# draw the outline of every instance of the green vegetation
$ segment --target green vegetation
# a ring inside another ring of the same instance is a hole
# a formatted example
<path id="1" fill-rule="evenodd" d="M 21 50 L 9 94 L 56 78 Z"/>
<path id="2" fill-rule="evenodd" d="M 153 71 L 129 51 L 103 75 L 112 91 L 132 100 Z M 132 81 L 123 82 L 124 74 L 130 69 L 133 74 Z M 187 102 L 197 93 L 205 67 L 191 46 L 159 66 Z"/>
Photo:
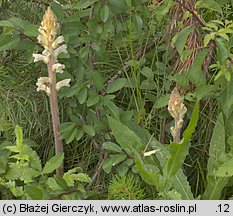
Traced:
<path id="1" fill-rule="evenodd" d="M 198 199 L 232 199 L 233 161 L 233 53 L 233 1 L 198 0 L 77 0 L 42 1 L 30 0 L 13 1 L 0 0 L 0 151 L 0 199 Z M 46 25 L 44 15 L 50 7 L 55 16 L 48 16 Z M 55 50 L 63 46 L 63 51 Z M 54 46 L 57 37 L 60 41 Z"/>

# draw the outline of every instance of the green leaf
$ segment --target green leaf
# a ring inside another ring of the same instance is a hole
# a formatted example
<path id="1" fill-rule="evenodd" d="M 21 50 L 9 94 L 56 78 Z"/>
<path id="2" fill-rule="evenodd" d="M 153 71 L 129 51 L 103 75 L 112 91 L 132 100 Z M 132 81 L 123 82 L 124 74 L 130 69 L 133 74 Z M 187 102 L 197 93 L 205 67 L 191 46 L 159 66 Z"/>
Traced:
<path id="1" fill-rule="evenodd" d="M 137 15 L 135 15 L 135 18 L 137 26 L 137 31 L 140 32 L 142 31 L 143 25 L 143 21 L 141 17 Z"/>
<path id="2" fill-rule="evenodd" d="M 104 4 L 102 8 L 100 10 L 100 15 L 101 19 L 104 23 L 108 20 L 109 16 L 109 6 L 106 4 Z"/>
<path id="3" fill-rule="evenodd" d="M 92 137 L 95 136 L 95 131 L 93 127 L 89 125 L 83 125 L 83 129 L 85 133 Z"/>
<path id="4" fill-rule="evenodd" d="M 38 35 L 38 26 L 36 25 L 31 25 L 27 27 L 26 28 L 24 32 L 24 34 L 30 37 L 37 37 Z"/>
<path id="5" fill-rule="evenodd" d="M 212 175 L 215 173 L 216 169 L 218 166 L 220 161 L 220 157 L 225 151 L 225 133 L 224 122 L 222 113 L 220 113 L 218 117 L 214 128 L 212 137 L 210 142 L 209 153 L 208 166 L 207 164 L 208 175 Z"/>
<path id="6" fill-rule="evenodd" d="M 193 30 L 193 27 L 188 27 L 190 28 L 185 28 L 181 31 L 178 33 L 175 43 L 175 45 L 180 55 L 182 55 L 183 51 L 185 47 L 186 42 L 188 37 Z"/>
<path id="7" fill-rule="evenodd" d="M 108 141 L 104 143 L 103 142 L 102 147 L 103 149 L 111 152 L 122 153 L 122 148 L 118 145 L 110 141 Z"/>
<path id="8" fill-rule="evenodd" d="M 177 83 L 183 87 L 185 88 L 189 88 L 190 84 L 189 85 L 189 80 L 187 74 L 175 74 L 172 78 L 171 76 L 171 80 L 175 81 Z"/>
<path id="9" fill-rule="evenodd" d="M 23 131 L 21 127 L 17 125 L 16 125 L 15 130 L 16 140 L 16 144 L 19 148 L 20 147 L 23 145 Z"/>
<path id="10" fill-rule="evenodd" d="M 223 177 L 219 178 L 214 176 L 209 176 L 208 179 L 208 183 L 204 193 L 202 197 L 202 199 L 207 200 L 219 200 L 221 197 L 223 189 L 227 186 L 229 179 L 228 177 Z"/>
<path id="11" fill-rule="evenodd" d="M 214 128 L 213 133 L 210 144 L 209 151 L 209 157 L 207 167 L 208 172 L 207 179 L 207 186 L 205 192 L 202 197 L 204 199 L 209 199 L 211 200 L 220 199 L 222 192 L 223 189 L 227 184 L 230 178 L 226 177 L 216 177 L 215 174 L 216 170 L 220 167 L 221 163 L 221 158 L 220 160 L 221 155 L 225 153 L 225 133 L 224 122 L 222 113 L 220 113 L 217 119 L 217 121 Z"/>
<path id="12" fill-rule="evenodd" d="M 135 154 L 135 158 L 136 166 L 138 170 L 139 175 L 140 175 L 145 182 L 150 185 L 156 186 L 157 190 L 158 189 L 160 184 L 159 185 L 159 181 L 158 174 L 152 170 L 148 170 L 145 166 L 142 160 L 138 154 Z"/>
<path id="13" fill-rule="evenodd" d="M 205 59 L 206 56 L 209 51 L 207 50 L 209 49 L 203 49 L 203 50 L 199 52 L 193 64 L 190 68 L 188 72 L 188 76 L 189 80 L 197 86 L 205 85 L 206 83 L 206 78 L 203 72 L 202 71 L 202 64 Z"/>
<path id="14" fill-rule="evenodd" d="M 197 88 L 195 94 L 196 92 L 196 96 L 198 100 L 200 100 L 207 97 L 207 98 L 211 97 L 214 92 L 215 88 L 215 86 L 213 85 L 207 85 L 205 86 L 201 86 Z"/>
<path id="15" fill-rule="evenodd" d="M 85 102 L 87 98 L 87 89 L 88 88 L 84 87 L 79 91 L 77 98 L 80 104 L 86 103 Z"/>
<path id="16" fill-rule="evenodd" d="M 61 124 L 60 133 L 62 139 L 65 139 L 66 143 L 67 144 L 68 144 L 74 140 L 76 138 L 78 131 L 76 124 L 73 122 L 66 122 Z"/>
<path id="17" fill-rule="evenodd" d="M 128 8 L 127 4 L 125 0 L 110 0 L 108 1 L 109 3 L 110 8 L 116 11 L 117 12 L 123 12 L 127 10 Z"/>
<path id="18" fill-rule="evenodd" d="M 42 174 L 47 174 L 51 173 L 59 167 L 61 167 L 59 166 L 63 163 L 64 157 L 64 153 L 60 153 L 56 155 L 47 161 L 43 169 Z"/>
<path id="19" fill-rule="evenodd" d="M 205 8 L 211 10 L 216 11 L 220 13 L 222 13 L 222 9 L 220 5 L 216 1 L 212 0 L 206 0 L 204 1 L 200 1 L 198 5 L 198 8 Z"/>
<path id="20" fill-rule="evenodd" d="M 43 199 L 43 195 L 42 191 L 38 188 L 34 186 L 25 185 L 24 189 L 25 191 L 29 196 L 32 200 L 41 200 Z"/>
<path id="21" fill-rule="evenodd" d="M 17 37 L 13 37 L 10 35 L 1 35 L 0 38 L 0 52 L 2 51 L 15 49 L 16 45 L 19 43 L 20 39 Z"/>
<path id="22" fill-rule="evenodd" d="M 151 80 L 155 77 L 154 76 L 152 69 L 148 67 L 143 67 L 141 71 L 139 72 L 146 77 L 146 78 Z"/>
<path id="23" fill-rule="evenodd" d="M 221 63 L 219 64 L 223 65 L 225 64 L 225 60 L 230 56 L 230 52 L 228 44 L 224 39 L 220 38 L 216 38 L 216 40 L 215 40 L 217 44 L 217 60 Z"/>
<path id="24" fill-rule="evenodd" d="M 90 6 L 94 3 L 98 1 L 99 0 L 82 0 L 78 1 L 78 2 L 74 8 L 72 8 L 72 9 L 76 8 L 75 9 L 81 10 L 86 8 Z"/>
<path id="25" fill-rule="evenodd" d="M 168 13 L 170 9 L 173 5 L 175 2 L 172 0 L 167 0 L 163 2 L 163 4 L 158 5 L 155 9 L 154 11 L 159 24 L 161 24 L 161 22 L 164 16 Z"/>
<path id="26" fill-rule="evenodd" d="M 183 169 L 179 169 L 175 176 L 174 177 L 173 181 L 173 185 L 176 190 L 176 191 L 180 193 L 182 197 L 182 200 L 194 200 L 193 194 L 192 193 L 191 188 L 188 181 L 186 176 L 184 174 L 182 170 Z"/>
<path id="27" fill-rule="evenodd" d="M 167 105 L 170 97 L 170 95 L 163 95 L 159 97 L 158 100 L 157 99 L 154 105 L 154 108 L 158 109 L 163 107 Z"/>
<path id="28" fill-rule="evenodd" d="M 215 38 L 215 33 L 209 33 L 211 34 L 207 34 L 204 38 L 204 47 L 206 47 L 209 43 L 209 42 Z"/>
<path id="29" fill-rule="evenodd" d="M 96 104 L 100 101 L 100 95 L 96 93 L 97 94 L 94 94 L 90 95 L 90 96 L 87 101 L 87 107 L 90 107 Z"/>
<path id="30" fill-rule="evenodd" d="M 113 166 L 114 166 L 120 163 L 126 159 L 128 157 L 124 154 L 116 154 L 111 156 L 105 160 L 102 167 L 103 169 L 106 173 L 110 173 L 111 170 Z"/>
<path id="31" fill-rule="evenodd" d="M 0 22 L 0 27 L 12 27 L 13 29 L 14 25 L 8 20 L 3 20 L 1 21 Z"/>
<path id="32" fill-rule="evenodd" d="M 131 130 L 125 125 L 123 124 L 119 121 L 112 118 L 113 117 L 108 116 L 108 119 L 109 125 L 112 130 L 112 132 L 117 141 L 121 146 L 124 149 L 134 150 L 137 149 L 141 149 L 144 145 L 141 139 Z"/>
<path id="33" fill-rule="evenodd" d="M 51 8 L 54 13 L 58 19 L 62 20 L 63 18 L 64 20 L 64 12 L 61 5 L 55 2 L 52 2 L 51 4 Z"/>
<path id="34" fill-rule="evenodd" d="M 109 84 L 106 90 L 106 92 L 110 94 L 111 93 L 118 91 L 123 88 L 126 84 L 127 83 L 127 79 L 123 78 L 119 78 L 113 81 L 113 82 Z"/>
<path id="35" fill-rule="evenodd" d="M 181 167 L 188 153 L 190 145 L 190 143 L 189 141 L 191 137 L 195 130 L 195 128 L 197 124 L 198 118 L 198 114 L 199 102 L 197 101 L 193 110 L 193 112 L 191 118 L 191 119 L 187 128 L 184 132 L 183 139 L 181 143 L 180 144 L 176 143 L 171 143 L 169 146 L 171 156 L 170 157 L 168 160 L 167 165 L 167 174 L 168 178 L 170 178 L 176 174 L 176 173 Z"/>
<path id="36" fill-rule="evenodd" d="M 75 180 L 76 180 L 80 182 L 91 183 L 92 180 L 91 179 L 89 176 L 83 173 L 79 173 L 75 175 Z"/>
<path id="37" fill-rule="evenodd" d="M 221 165 L 217 171 L 216 171 L 214 175 L 218 177 L 229 177 L 233 176 L 233 157 L 231 160 L 227 161 Z"/>

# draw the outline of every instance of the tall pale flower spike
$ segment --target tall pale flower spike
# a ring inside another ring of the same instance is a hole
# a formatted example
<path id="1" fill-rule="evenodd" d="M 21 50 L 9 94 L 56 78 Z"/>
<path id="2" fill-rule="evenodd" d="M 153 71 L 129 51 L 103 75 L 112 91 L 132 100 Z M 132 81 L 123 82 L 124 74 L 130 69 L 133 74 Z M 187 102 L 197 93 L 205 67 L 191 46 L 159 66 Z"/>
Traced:
<path id="1" fill-rule="evenodd" d="M 49 6 L 43 17 L 43 20 L 38 30 L 39 34 L 37 38 L 39 43 L 44 47 L 44 51 L 40 54 L 33 54 L 34 62 L 42 61 L 47 64 L 48 70 L 48 77 L 40 77 L 36 83 L 37 87 L 37 91 L 41 90 L 46 92 L 50 99 L 50 104 L 53 124 L 53 128 L 55 143 L 55 148 L 56 154 L 63 153 L 63 146 L 62 142 L 60 138 L 60 123 L 58 105 L 57 97 L 57 93 L 60 88 L 65 86 L 69 87 L 71 79 L 66 79 L 61 81 L 57 83 L 56 80 L 56 73 L 62 73 L 65 68 L 65 65 L 59 63 L 57 57 L 62 53 L 67 53 L 67 45 L 63 44 L 64 42 L 64 36 L 57 36 L 59 25 L 56 17 L 52 10 L 51 10 Z M 56 174 L 61 177 L 63 174 L 63 164 L 56 170 Z"/>
<path id="2" fill-rule="evenodd" d="M 187 109 L 183 103 L 179 94 L 176 88 L 171 92 L 170 99 L 168 103 L 168 110 L 175 121 L 175 125 L 171 127 L 171 133 L 173 137 L 173 141 L 179 143 L 180 143 L 180 132 L 183 125 L 183 121 L 185 114 L 187 111 Z"/>

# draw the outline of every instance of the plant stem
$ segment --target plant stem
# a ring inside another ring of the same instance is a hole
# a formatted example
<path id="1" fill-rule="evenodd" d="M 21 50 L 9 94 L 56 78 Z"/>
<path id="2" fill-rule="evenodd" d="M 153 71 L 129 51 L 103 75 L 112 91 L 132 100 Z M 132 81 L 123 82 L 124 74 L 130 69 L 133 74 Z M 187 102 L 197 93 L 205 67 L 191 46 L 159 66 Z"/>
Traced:
<path id="1" fill-rule="evenodd" d="M 52 117 L 53 129 L 55 144 L 55 154 L 63 153 L 63 145 L 60 136 L 60 124 L 59 113 L 57 96 L 56 83 L 56 74 L 53 70 L 52 67 L 54 63 L 54 58 L 53 54 L 51 54 L 48 65 L 48 70 L 49 76 L 51 80 L 50 89 L 50 104 Z M 56 169 L 56 175 L 60 177 L 62 177 L 64 172 L 64 168 L 63 163 L 61 166 Z M 49 49 L 52 50 L 52 47 Z"/>

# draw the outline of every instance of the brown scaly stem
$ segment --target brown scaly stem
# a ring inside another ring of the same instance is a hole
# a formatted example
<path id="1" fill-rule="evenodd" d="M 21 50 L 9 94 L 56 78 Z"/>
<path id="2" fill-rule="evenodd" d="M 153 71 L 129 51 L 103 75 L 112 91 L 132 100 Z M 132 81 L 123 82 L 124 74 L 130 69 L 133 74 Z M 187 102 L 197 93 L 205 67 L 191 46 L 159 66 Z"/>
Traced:
<path id="1" fill-rule="evenodd" d="M 49 77 L 42 77 L 38 78 L 36 85 L 38 86 L 37 91 L 45 91 L 50 99 L 50 103 L 52 119 L 54 136 L 55 144 L 55 151 L 56 155 L 63 153 L 63 147 L 62 142 L 60 136 L 60 124 L 58 104 L 58 100 L 57 93 L 62 86 L 70 87 L 70 83 L 71 79 L 65 79 L 58 82 L 56 80 L 56 73 L 63 73 L 63 69 L 65 68 L 65 65 L 59 63 L 58 58 L 59 54 L 63 53 L 67 53 L 67 45 L 63 44 L 65 38 L 62 36 L 57 37 L 57 33 L 59 26 L 57 22 L 57 19 L 49 6 L 43 17 L 43 22 L 42 20 L 41 25 L 38 30 L 40 35 L 37 38 L 39 43 L 44 47 L 44 51 L 40 54 L 33 54 L 34 62 L 43 61 L 47 65 L 48 69 L 48 73 Z M 56 170 L 57 176 L 62 177 L 63 175 L 63 162 Z"/>
<path id="2" fill-rule="evenodd" d="M 49 76 L 51 80 L 50 89 L 50 101 L 51 113 L 52 117 L 53 129 L 55 144 L 55 151 L 56 155 L 63 152 L 63 146 L 62 142 L 60 138 L 60 125 L 59 112 L 57 95 L 56 84 L 56 75 L 54 71 L 53 72 L 52 67 L 54 63 L 54 58 L 51 54 L 48 65 L 48 70 Z M 64 170 L 63 172 L 64 167 L 62 163 L 62 165 L 56 169 L 56 175 L 62 177 Z M 51 50 L 53 49 L 51 48 L 50 48 Z"/>

